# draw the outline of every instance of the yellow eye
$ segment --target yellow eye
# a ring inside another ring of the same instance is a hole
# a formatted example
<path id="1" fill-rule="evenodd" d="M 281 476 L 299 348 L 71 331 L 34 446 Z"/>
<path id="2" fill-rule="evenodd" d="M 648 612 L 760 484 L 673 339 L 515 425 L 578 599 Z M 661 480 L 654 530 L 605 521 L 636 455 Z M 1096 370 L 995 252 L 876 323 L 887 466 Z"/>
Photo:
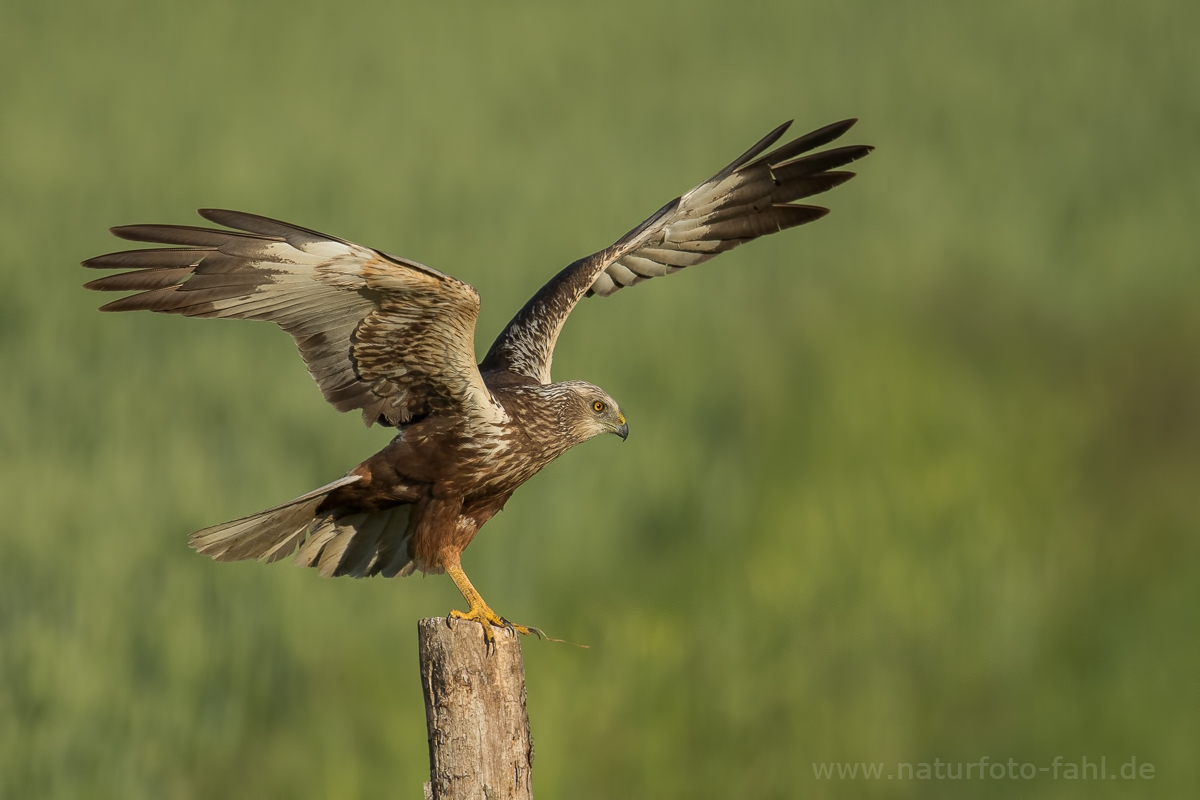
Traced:
<path id="1" fill-rule="evenodd" d="M 600 413 L 604 411 L 606 407 L 604 403 L 600 401 L 595 401 L 593 404 L 593 408 L 595 412 Z"/>

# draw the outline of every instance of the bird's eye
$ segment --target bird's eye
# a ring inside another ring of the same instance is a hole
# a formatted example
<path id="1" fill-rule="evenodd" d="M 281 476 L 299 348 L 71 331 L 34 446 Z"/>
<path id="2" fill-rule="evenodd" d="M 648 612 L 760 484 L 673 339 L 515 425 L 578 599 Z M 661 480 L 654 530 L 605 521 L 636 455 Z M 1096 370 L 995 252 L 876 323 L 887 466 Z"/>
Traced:
<path id="1" fill-rule="evenodd" d="M 606 408 L 605 404 L 601 401 L 595 401 L 593 404 L 593 408 L 596 413 L 602 413 Z"/>

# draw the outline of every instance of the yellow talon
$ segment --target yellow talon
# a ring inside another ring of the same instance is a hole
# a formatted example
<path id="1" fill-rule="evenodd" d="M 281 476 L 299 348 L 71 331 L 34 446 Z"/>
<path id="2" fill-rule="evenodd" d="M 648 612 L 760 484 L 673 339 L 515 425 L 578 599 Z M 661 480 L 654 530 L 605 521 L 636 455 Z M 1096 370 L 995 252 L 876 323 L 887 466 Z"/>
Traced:
<path id="1" fill-rule="evenodd" d="M 482 625 L 487 651 L 490 655 L 495 650 L 495 636 L 491 627 L 506 628 L 522 635 L 534 634 L 543 639 L 544 633 L 536 628 L 512 623 L 495 613 L 486 603 L 470 582 L 459 564 L 451 563 L 446 566 L 446 570 L 470 605 L 469 610 L 465 612 L 456 610 L 450 612 L 447 619 L 458 619 L 477 622 Z"/>
<path id="2" fill-rule="evenodd" d="M 495 635 L 492 629 L 493 627 L 511 630 L 519 634 L 526 635 L 534 634 L 540 638 L 544 635 L 539 629 L 527 626 L 512 623 L 496 614 L 486 604 L 465 612 L 457 610 L 453 610 L 449 613 L 448 618 L 479 622 L 483 629 L 486 646 L 489 653 L 495 650 Z"/>

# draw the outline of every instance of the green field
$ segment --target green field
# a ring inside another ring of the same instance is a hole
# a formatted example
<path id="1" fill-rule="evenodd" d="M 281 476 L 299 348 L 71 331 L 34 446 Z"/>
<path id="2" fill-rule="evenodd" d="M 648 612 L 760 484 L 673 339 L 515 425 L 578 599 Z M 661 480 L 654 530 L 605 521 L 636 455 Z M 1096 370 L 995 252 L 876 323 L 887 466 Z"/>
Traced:
<path id="1" fill-rule="evenodd" d="M 628 443 L 607 437 L 574 450 L 524 487 L 465 554 L 465 568 L 496 611 L 588 648 L 534 641 L 524 643 L 539 798 L 1192 797 L 1200 778 L 1200 153 L 1200 7 L 1177 2 L 1095 2 L 463 3 L 50 3 L 16 0 L 0 8 L 0 474 L 0 798 L 418 798 L 428 769 L 414 622 L 462 604 L 449 579 L 331 580 L 285 565 L 215 564 L 186 548 L 188 532 L 279 503 L 341 475 L 390 437 L 326 406 L 286 336 L 270 325 L 98 313 L 79 260 L 123 247 L 105 229 L 132 222 L 197 223 L 196 206 L 229 207 L 278 217 L 422 261 L 470 282 L 481 292 L 480 352 L 523 300 L 563 264 L 602 247 L 790 117 L 804 130 L 852 115 L 862 120 L 847 139 L 879 147 L 829 199 L 832 216 L 669 278 L 580 306 L 558 346 L 555 377 L 590 379 L 619 399 L 631 422 Z M 1035 778 L 887 779 L 899 764 L 980 762 L 1008 764 L 1153 763 L 1153 780 Z M 817 778 L 812 764 L 884 763 L 880 779 Z"/>

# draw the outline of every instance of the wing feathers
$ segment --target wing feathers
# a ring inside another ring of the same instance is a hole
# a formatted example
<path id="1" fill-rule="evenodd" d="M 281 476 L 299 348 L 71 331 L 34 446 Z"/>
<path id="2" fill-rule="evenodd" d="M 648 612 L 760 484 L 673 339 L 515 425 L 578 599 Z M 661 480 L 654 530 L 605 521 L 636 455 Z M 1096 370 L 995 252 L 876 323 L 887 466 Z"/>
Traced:
<path id="1" fill-rule="evenodd" d="M 140 224 L 114 227 L 109 230 L 116 237 L 128 240 L 149 243 L 180 245 L 195 247 L 219 247 L 238 237 L 257 238 L 250 234 L 234 231 L 225 231 L 189 226 L 150 224 Z"/>
<path id="2" fill-rule="evenodd" d="M 863 157 L 872 150 L 866 146 L 844 146 L 801 157 L 803 153 L 834 141 L 854 125 L 853 119 L 828 125 L 785 144 L 764 155 L 758 155 L 781 137 L 787 126 L 781 126 L 715 176 L 691 190 L 619 241 L 612 249 L 618 253 L 604 268 L 610 281 L 596 276 L 590 293 L 607 295 L 628 284 L 614 265 L 630 266 L 630 256 L 656 261 L 668 267 L 691 266 L 752 239 L 819 219 L 829 212 L 825 208 L 791 203 L 833 189 L 851 178 L 855 173 L 829 171 Z M 653 270 L 646 268 L 633 270 L 643 277 L 656 276 Z"/>
<path id="3" fill-rule="evenodd" d="M 739 216 L 715 223 L 706 227 L 705 235 L 706 239 L 727 240 L 737 239 L 745 241 L 813 221 L 826 215 L 829 210 L 822 207 L 781 204 L 772 206 L 762 212 Z"/>
<path id="4" fill-rule="evenodd" d="M 254 214 L 221 209 L 199 209 L 198 214 L 206 220 L 221 225 L 259 235 L 279 239 L 301 250 L 305 250 L 307 245 L 319 245 L 330 242 L 335 242 L 347 245 L 351 243 L 309 229 Z"/>
<path id="5" fill-rule="evenodd" d="M 174 268 L 173 267 L 147 269 L 137 272 L 109 275 L 86 283 L 83 287 L 94 290 L 120 291 L 135 290 L 148 290 L 173 286 L 188 277 L 193 272 L 190 267 Z"/>
<path id="6" fill-rule="evenodd" d="M 675 267 L 680 268 L 693 265 L 705 259 L 708 255 L 677 248 L 666 249 L 662 248 L 644 248 L 638 251 L 637 258 L 643 261 L 652 261 L 664 269 L 652 274 L 659 275 L 669 274 L 666 268 Z"/>
<path id="7" fill-rule="evenodd" d="M 107 311 L 148 310 L 192 316 L 273 320 L 294 336 L 309 369 L 327 400 L 340 410 L 362 408 L 365 421 L 398 424 L 435 409 L 464 413 L 491 425 L 505 418 L 474 365 L 472 340 L 479 299 L 472 288 L 431 268 L 270 218 L 222 209 L 201 209 L 201 217 L 232 230 L 166 225 L 131 225 L 111 229 L 117 237 L 175 247 L 114 253 L 83 262 L 90 268 L 130 268 L 136 271 L 94 280 L 86 285 L 96 290 L 140 292 L 105 305 Z M 869 154 L 872 148 L 855 144 L 804 155 L 843 136 L 857 121 L 849 119 L 819 128 L 771 150 L 791 124 L 779 126 L 714 176 L 664 206 L 607 249 L 566 267 L 531 298 L 494 342 L 481 367 L 485 370 L 507 370 L 549 383 L 553 346 L 570 311 L 584 295 L 609 295 L 620 288 L 696 265 L 750 240 L 819 219 L 828 209 L 793 202 L 832 190 L 855 175 L 836 169 Z"/>
<path id="8" fill-rule="evenodd" d="M 182 312 L 174 311 L 174 307 L 177 302 L 176 285 L 144 292 L 140 294 L 128 296 L 108 303 L 100 307 L 100 311 L 107 312 L 141 310 Z M 108 289 L 104 285 L 90 288 Z M 126 276 L 111 276 L 118 279 Z"/>
<path id="9" fill-rule="evenodd" d="M 489 425 L 503 419 L 503 412 L 484 385 L 474 360 L 474 330 L 479 298 L 472 287 L 425 266 L 266 217 L 219 209 L 202 209 L 203 218 L 236 229 L 226 230 L 170 225 L 130 225 L 112 229 L 117 237 L 177 247 L 126 251 L 85 260 L 86 268 L 125 268 L 133 271 L 94 280 L 86 285 L 95 290 L 140 292 L 103 305 L 105 311 L 147 310 L 196 317 L 272 320 L 292 335 L 326 399 L 340 410 L 362 409 L 365 423 L 397 424 L 434 411 L 465 415 L 467 420 Z"/>
<path id="10" fill-rule="evenodd" d="M 800 177 L 841 167 L 865 156 L 871 152 L 871 148 L 863 146 L 846 146 L 825 151 L 784 163 L 777 163 L 769 168 L 776 182 L 784 182 Z"/>
<path id="11" fill-rule="evenodd" d="M 852 128 L 858 122 L 857 118 L 852 118 L 833 123 L 808 133 L 780 147 L 751 166 L 758 166 L 764 163 L 776 164 L 789 160 L 802 153 L 815 149 L 838 139 Z"/>
<path id="12" fill-rule="evenodd" d="M 772 194 L 770 199 L 775 203 L 789 203 L 795 200 L 802 199 L 831 190 L 854 177 L 856 173 L 842 171 L 838 172 L 824 172 L 780 183 Z"/>
<path id="13" fill-rule="evenodd" d="M 83 266 L 90 268 L 135 268 L 194 267 L 208 250 L 203 248 L 161 248 L 150 250 L 130 250 L 94 257 L 83 262 Z"/>
<path id="14" fill-rule="evenodd" d="M 781 138 L 793 123 L 792 119 L 781 124 L 744 153 L 728 165 L 710 180 L 720 180 L 732 174 L 738 169 L 757 156 Z M 821 145 L 817 144 L 804 149 L 806 150 Z M 797 142 L 814 134 L 809 134 L 805 137 L 801 137 Z"/>
<path id="15" fill-rule="evenodd" d="M 783 135 L 791 123 L 781 125 L 708 180 L 664 206 L 607 249 L 572 264 L 546 283 L 510 322 L 492 346 L 480 367 L 485 370 L 507 370 L 549 383 L 553 347 L 564 322 L 576 303 L 586 294 L 609 295 L 626 286 L 692 266 L 753 239 L 816 220 L 829 212 L 823 207 L 792 203 L 831 190 L 853 177 L 853 173 L 830 171 L 867 155 L 872 148 L 865 146 L 843 146 L 808 155 L 802 155 L 837 140 L 857 122 L 851 118 L 817 129 L 767 152 Z"/>

